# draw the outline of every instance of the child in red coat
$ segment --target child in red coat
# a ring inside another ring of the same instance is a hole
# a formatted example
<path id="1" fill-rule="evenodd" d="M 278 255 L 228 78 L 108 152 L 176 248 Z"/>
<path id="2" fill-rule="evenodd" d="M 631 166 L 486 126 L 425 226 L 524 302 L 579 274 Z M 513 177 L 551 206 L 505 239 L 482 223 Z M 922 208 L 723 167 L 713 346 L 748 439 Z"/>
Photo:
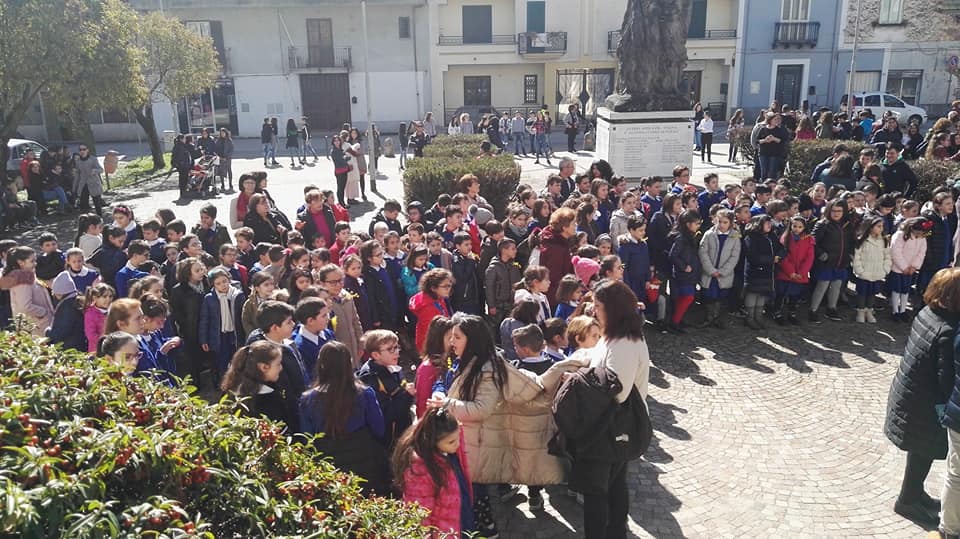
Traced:
<path id="1" fill-rule="evenodd" d="M 814 261 L 814 239 L 807 231 L 806 222 L 802 216 L 796 215 L 790 221 L 790 229 L 781 236 L 781 243 L 785 248 L 786 254 L 778 264 L 776 276 L 775 321 L 779 324 L 783 325 L 788 322 L 797 325 L 801 324 L 796 314 L 798 301 L 809 281 L 809 274 Z"/>
<path id="2" fill-rule="evenodd" d="M 472 530 L 474 517 L 471 485 L 460 425 L 454 417 L 442 408 L 435 408 L 427 412 L 416 425 L 405 433 L 398 443 L 394 455 L 394 471 L 405 502 L 416 502 L 429 511 L 422 525 L 434 528 L 429 538 L 456 538 L 465 536 Z"/>
<path id="3" fill-rule="evenodd" d="M 431 396 L 433 386 L 440 374 L 448 369 L 447 361 L 450 356 L 447 344 L 447 333 L 452 329 L 453 325 L 449 317 L 445 316 L 436 316 L 430 322 L 428 326 L 425 339 L 420 351 L 422 360 L 416 371 L 415 384 L 416 393 L 415 398 L 415 408 L 417 418 L 423 417 L 427 410 L 426 402 Z"/>

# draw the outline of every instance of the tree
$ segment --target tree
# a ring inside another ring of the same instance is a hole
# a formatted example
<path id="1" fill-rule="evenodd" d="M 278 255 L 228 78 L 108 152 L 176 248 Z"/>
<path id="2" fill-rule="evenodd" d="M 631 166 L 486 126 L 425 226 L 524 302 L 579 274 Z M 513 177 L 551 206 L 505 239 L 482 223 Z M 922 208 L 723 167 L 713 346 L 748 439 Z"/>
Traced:
<path id="1" fill-rule="evenodd" d="M 145 55 L 142 71 L 148 95 L 133 111 L 137 121 L 147 134 L 155 170 L 165 167 L 162 149 L 153 114 L 152 103 L 164 100 L 174 103 L 181 98 L 203 91 L 214 83 L 221 70 L 214 44 L 210 38 L 200 36 L 189 30 L 177 19 L 154 12 L 139 17 L 136 42 Z"/>
<path id="2" fill-rule="evenodd" d="M 93 2 L 85 0 L 11 0 L 0 2 L 0 97 L 0 159 L 5 163 L 8 157 L 7 142 L 16 134 L 16 130 L 30 106 L 42 90 L 64 83 L 65 67 L 71 64 L 77 53 L 85 48 L 93 28 L 85 24 L 65 24 L 66 19 L 89 10 Z"/>
<path id="3" fill-rule="evenodd" d="M 95 153 L 95 142 L 88 119 L 88 112 L 104 109 L 126 109 L 142 102 L 148 95 L 140 69 L 143 57 L 142 50 L 135 46 L 134 37 L 137 28 L 129 23 L 138 17 L 134 11 L 117 0 L 104 0 L 95 10 L 78 18 L 71 18 L 71 24 L 90 24 L 92 28 L 90 37 L 96 45 L 83 49 L 65 71 L 75 83 L 58 86 L 43 94 L 79 134 L 80 140 L 91 148 L 91 153 Z"/>

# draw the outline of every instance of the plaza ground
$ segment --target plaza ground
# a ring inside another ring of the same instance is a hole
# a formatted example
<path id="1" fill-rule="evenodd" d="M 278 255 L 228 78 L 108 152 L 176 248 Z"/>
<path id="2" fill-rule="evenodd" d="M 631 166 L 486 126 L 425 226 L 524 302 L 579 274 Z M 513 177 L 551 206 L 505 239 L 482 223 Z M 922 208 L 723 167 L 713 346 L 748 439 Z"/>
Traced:
<path id="1" fill-rule="evenodd" d="M 845 322 L 782 328 L 769 324 L 766 331 L 756 332 L 743 327 L 738 318 L 727 331 L 707 330 L 679 336 L 647 332 L 652 365 L 649 404 L 656 437 L 645 457 L 631 466 L 628 478 L 630 493 L 630 532 L 637 537 L 742 537 L 764 535 L 783 537 L 922 537 L 924 530 L 891 511 L 902 477 L 905 456 L 885 439 L 882 430 L 888 391 L 904 347 L 908 326 L 890 323 L 884 313 L 878 326 Z M 544 513 L 530 513 L 523 491 L 511 501 L 494 505 L 503 538 L 581 538 L 582 508 L 560 487 L 546 488 Z M 334 189 L 331 162 L 322 156 L 316 164 L 291 169 L 289 157 L 279 159 L 283 167 L 269 169 L 269 189 L 281 209 L 291 215 L 302 201 L 303 187 L 309 184 Z M 109 202 L 130 204 L 140 219 L 149 217 L 160 207 L 170 207 L 191 226 L 204 200 L 177 201 L 176 175 L 107 196 Z M 384 198 L 402 199 L 402 182 L 396 159 L 382 158 L 378 194 L 367 193 L 370 203 L 350 209 L 357 227 L 364 230 Z M 726 163 L 726 144 L 715 144 L 715 166 L 703 167 L 696 155 L 693 178 L 697 183 L 708 170 L 720 172 L 722 185 L 750 173 L 747 169 Z M 257 140 L 238 140 L 234 174 L 263 168 Z M 75 233 L 73 222 L 48 223 L 20 237 L 34 246 L 39 232 L 53 229 L 67 245 Z M 539 188 L 556 168 L 533 165 L 533 159 L 522 159 L 523 181 Z M 930 472 L 926 491 L 938 498 L 945 467 L 938 461 Z M 212 200 L 226 222 L 231 194 Z M 582 151 L 577 157 L 579 171 L 587 168 L 594 155 Z M 104 144 L 97 147 L 101 153 L 111 147 L 135 156 L 136 148 Z M 695 321 L 702 315 L 695 309 L 691 315 Z M 852 320 L 852 311 L 844 310 L 847 320 Z"/>

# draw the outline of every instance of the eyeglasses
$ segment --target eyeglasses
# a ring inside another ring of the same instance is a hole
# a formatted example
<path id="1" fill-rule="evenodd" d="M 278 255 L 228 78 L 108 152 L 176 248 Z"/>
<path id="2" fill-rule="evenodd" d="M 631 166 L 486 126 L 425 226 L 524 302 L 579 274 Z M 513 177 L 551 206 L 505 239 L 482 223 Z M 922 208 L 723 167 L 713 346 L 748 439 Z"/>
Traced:
<path id="1" fill-rule="evenodd" d="M 391 347 L 381 348 L 380 351 L 383 352 L 398 352 L 402 349 L 399 345 L 395 345 Z"/>
<path id="2" fill-rule="evenodd" d="M 342 284 L 344 283 L 344 279 L 341 279 L 337 280 L 327 280 L 323 281 L 324 283 L 329 284 Z"/>

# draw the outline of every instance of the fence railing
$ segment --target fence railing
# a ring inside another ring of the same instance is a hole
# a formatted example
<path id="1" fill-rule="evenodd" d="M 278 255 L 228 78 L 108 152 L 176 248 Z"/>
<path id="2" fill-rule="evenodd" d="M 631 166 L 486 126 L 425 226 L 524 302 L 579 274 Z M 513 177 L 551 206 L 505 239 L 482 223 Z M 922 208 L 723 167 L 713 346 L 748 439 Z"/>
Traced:
<path id="1" fill-rule="evenodd" d="M 331 67 L 350 68 L 352 65 L 352 54 L 351 47 L 340 47 L 328 48 L 307 46 L 309 47 L 289 46 L 287 53 L 287 67 L 292 70 L 301 69 Z"/>
<path id="2" fill-rule="evenodd" d="M 512 45 L 516 43 L 516 36 L 512 35 L 492 35 L 481 38 L 472 38 L 469 35 L 465 41 L 464 36 L 459 36 L 441 35 L 438 39 L 438 45 L 445 46 L 474 45 Z"/>
<path id="3" fill-rule="evenodd" d="M 532 54 L 562 54 L 566 52 L 567 48 L 567 32 L 548 32 L 544 33 L 530 32 L 517 34 L 518 53 L 521 55 Z"/>
<path id="4" fill-rule="evenodd" d="M 807 46 L 814 47 L 817 45 L 820 26 L 820 22 L 777 22 L 775 25 L 775 32 L 773 46 L 775 48 L 779 46 L 787 47 L 796 46 L 800 47 Z"/>

